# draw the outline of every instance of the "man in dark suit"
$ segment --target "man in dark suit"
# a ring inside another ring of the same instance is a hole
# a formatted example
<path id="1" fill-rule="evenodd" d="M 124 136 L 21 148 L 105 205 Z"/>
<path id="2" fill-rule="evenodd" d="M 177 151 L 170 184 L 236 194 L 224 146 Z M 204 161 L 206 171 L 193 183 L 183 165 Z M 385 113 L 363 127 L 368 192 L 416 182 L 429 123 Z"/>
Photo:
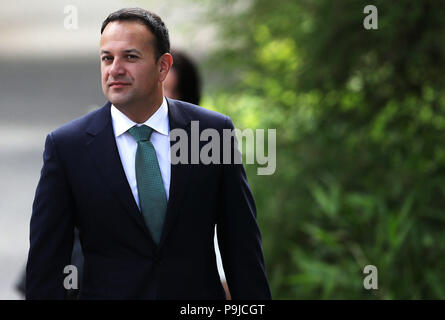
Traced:
<path id="1" fill-rule="evenodd" d="M 235 161 L 236 143 L 234 137 L 230 141 L 231 163 L 189 163 L 204 146 L 204 141 L 193 141 L 193 122 L 198 123 L 200 133 L 206 129 L 216 130 L 222 138 L 224 129 L 234 129 L 229 117 L 185 102 L 164 98 L 163 93 L 163 82 L 173 63 L 169 50 L 169 38 L 167 29 L 159 16 L 142 9 L 123 9 L 109 15 L 101 27 L 101 58 L 102 90 L 109 101 L 105 106 L 63 126 L 48 135 L 45 143 L 44 162 L 34 201 L 30 232 L 30 248 L 27 266 L 26 293 L 27 299 L 64 299 L 64 269 L 70 263 L 74 227 L 78 228 L 84 255 L 84 269 L 79 299 L 224 299 L 225 295 L 218 274 L 213 243 L 214 228 L 216 223 L 219 244 L 227 281 L 233 299 L 271 299 L 270 291 L 267 280 L 254 200 L 242 165 Z M 188 145 L 197 144 L 198 148 L 181 149 L 187 161 L 173 161 L 173 146 L 176 141 L 169 141 L 173 130 L 185 132 Z M 221 138 L 221 160 L 223 155 Z"/>

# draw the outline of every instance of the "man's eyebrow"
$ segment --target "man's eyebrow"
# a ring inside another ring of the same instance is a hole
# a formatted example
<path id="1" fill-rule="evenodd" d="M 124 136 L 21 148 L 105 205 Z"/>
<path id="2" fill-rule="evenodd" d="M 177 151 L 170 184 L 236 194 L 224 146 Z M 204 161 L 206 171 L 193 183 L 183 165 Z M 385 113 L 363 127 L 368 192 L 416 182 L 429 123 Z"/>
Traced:
<path id="1" fill-rule="evenodd" d="M 124 50 L 124 53 L 136 53 L 140 55 L 142 55 L 139 51 L 133 48 L 131 49 Z M 101 50 L 101 52 L 99 53 L 104 54 L 110 54 L 110 52 L 106 50 Z"/>
<path id="2" fill-rule="evenodd" d="M 139 51 L 133 48 L 131 49 L 124 50 L 125 53 L 136 53 L 140 55 L 142 55 Z"/>

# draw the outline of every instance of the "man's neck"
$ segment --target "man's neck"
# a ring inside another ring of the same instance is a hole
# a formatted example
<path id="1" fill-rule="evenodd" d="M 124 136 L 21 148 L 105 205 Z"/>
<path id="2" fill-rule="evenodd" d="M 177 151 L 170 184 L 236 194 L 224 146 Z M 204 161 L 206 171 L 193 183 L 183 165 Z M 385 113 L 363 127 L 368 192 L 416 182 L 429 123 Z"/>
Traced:
<path id="1" fill-rule="evenodd" d="M 146 122 L 160 107 L 163 101 L 163 95 L 155 101 L 150 102 L 144 101 L 144 103 L 127 105 L 123 106 L 124 105 L 119 105 L 113 104 L 116 108 L 124 114 L 131 120 L 139 124 Z"/>

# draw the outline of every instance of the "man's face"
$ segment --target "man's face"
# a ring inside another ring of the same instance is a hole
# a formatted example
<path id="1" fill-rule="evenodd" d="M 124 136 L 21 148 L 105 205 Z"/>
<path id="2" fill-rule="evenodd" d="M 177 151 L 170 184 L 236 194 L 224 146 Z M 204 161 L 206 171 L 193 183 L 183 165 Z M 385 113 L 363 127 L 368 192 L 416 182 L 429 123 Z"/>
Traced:
<path id="1" fill-rule="evenodd" d="M 101 72 L 102 88 L 105 96 L 110 102 L 116 106 L 129 106 L 151 101 L 162 88 L 162 84 L 159 67 L 155 60 L 155 38 L 151 31 L 142 23 L 131 21 L 114 21 L 107 25 L 102 34 L 100 43 L 101 61 Z"/>

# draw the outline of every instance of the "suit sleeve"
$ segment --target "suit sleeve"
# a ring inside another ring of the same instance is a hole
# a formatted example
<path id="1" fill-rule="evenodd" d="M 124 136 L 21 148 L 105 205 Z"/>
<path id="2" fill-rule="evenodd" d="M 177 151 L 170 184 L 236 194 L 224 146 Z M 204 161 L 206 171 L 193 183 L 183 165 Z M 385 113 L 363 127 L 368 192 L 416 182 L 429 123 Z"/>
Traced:
<path id="1" fill-rule="evenodd" d="M 231 139 L 232 163 L 223 165 L 222 192 L 221 191 L 222 209 L 217 224 L 218 243 L 228 286 L 233 300 L 272 299 L 267 279 L 259 227 L 257 223 L 255 202 L 247 180 L 245 170 L 242 164 L 233 161 L 236 156 L 236 137 Z M 234 126 L 231 120 L 227 117 L 225 128 L 233 130 Z"/>
<path id="2" fill-rule="evenodd" d="M 26 299 L 64 299 L 66 292 L 63 284 L 64 278 L 69 275 L 64 273 L 64 267 L 69 265 L 73 246 L 74 224 L 73 214 L 74 208 L 74 201 L 60 160 L 58 156 L 53 134 L 49 134 L 46 139 L 41 176 L 36 191 L 30 224 L 30 245 L 26 273 Z"/>

